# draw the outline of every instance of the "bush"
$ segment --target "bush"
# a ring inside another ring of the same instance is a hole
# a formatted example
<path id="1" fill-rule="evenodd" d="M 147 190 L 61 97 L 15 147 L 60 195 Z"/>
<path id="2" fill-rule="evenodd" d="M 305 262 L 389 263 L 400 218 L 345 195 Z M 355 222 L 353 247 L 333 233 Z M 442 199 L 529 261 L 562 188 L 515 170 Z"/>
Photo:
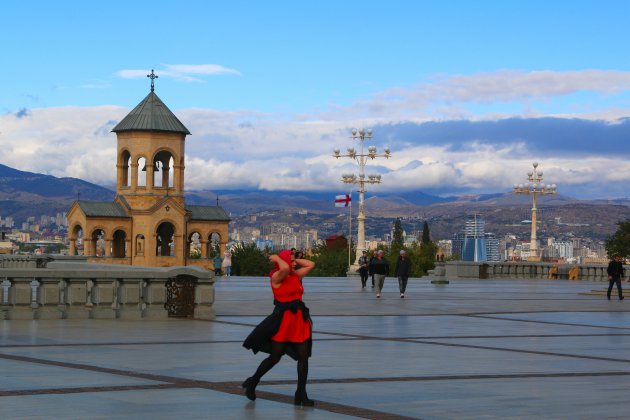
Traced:
<path id="1" fill-rule="evenodd" d="M 320 245 L 313 249 L 313 255 L 311 259 L 315 262 L 315 267 L 311 272 L 311 276 L 328 277 L 346 277 L 348 268 L 348 250 L 347 246 L 343 247 L 335 246 L 328 247 L 325 245 Z"/>
<path id="2" fill-rule="evenodd" d="M 242 276 L 267 276 L 270 271 L 271 271 L 272 265 L 268 259 L 270 252 L 268 249 L 262 250 L 258 249 L 254 243 L 246 245 L 242 242 L 233 247 L 232 252 L 232 265 L 231 270 L 233 275 Z"/>

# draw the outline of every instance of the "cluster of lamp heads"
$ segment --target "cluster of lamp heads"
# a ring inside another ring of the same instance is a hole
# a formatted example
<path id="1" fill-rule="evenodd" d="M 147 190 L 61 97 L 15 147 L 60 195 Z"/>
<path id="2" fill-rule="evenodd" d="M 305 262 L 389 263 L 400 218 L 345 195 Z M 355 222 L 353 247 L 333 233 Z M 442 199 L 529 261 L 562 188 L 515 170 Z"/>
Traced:
<path id="1" fill-rule="evenodd" d="M 368 174 L 367 177 L 363 174 L 358 175 L 347 173 L 342 175 L 342 181 L 345 183 L 361 183 L 359 182 L 374 184 L 381 183 L 381 174 Z"/>
<path id="2" fill-rule="evenodd" d="M 527 172 L 527 180 L 530 182 L 518 184 L 514 184 L 513 188 L 515 193 L 532 193 L 553 194 L 557 193 L 557 188 L 556 184 L 546 184 L 546 185 L 542 182 L 543 178 L 543 170 L 537 170 L 538 165 L 537 161 L 532 164 L 535 170 Z"/>
<path id="3" fill-rule="evenodd" d="M 379 155 L 376 146 L 368 146 L 368 154 L 359 154 L 354 147 L 347 147 L 346 154 L 342 155 L 340 149 L 334 149 L 334 153 L 333 157 L 337 158 L 342 157 L 348 157 L 353 158 L 362 157 L 366 156 L 374 160 L 377 157 L 382 157 L 389 158 L 391 155 L 391 151 L 389 147 L 385 147 L 382 155 Z"/>

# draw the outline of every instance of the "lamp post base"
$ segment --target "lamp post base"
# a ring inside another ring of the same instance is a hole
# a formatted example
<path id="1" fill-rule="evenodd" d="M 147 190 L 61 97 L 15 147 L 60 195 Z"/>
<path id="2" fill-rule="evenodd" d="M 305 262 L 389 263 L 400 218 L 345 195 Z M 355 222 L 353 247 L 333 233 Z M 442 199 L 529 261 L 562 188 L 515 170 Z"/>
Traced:
<path id="1" fill-rule="evenodd" d="M 354 264 L 350 266 L 346 274 L 347 277 L 360 277 L 359 268 L 360 268 L 358 264 Z"/>
<path id="2" fill-rule="evenodd" d="M 448 284 L 451 283 L 447 280 L 433 280 L 432 279 L 431 284 Z"/>

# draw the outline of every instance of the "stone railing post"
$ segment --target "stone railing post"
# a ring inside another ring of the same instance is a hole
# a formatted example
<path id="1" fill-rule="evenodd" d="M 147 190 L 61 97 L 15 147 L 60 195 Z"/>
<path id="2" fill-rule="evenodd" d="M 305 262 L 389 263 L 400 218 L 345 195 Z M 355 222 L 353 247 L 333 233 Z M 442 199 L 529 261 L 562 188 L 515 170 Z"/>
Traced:
<path id="1" fill-rule="evenodd" d="M 67 282 L 64 278 L 58 282 L 59 298 L 58 310 L 62 313 L 62 318 L 66 318 L 66 312 L 68 304 L 67 293 Z"/>
<path id="2" fill-rule="evenodd" d="M 119 308 L 119 291 L 120 283 L 118 280 L 114 280 L 112 283 L 113 297 L 111 306 L 112 310 L 117 311 Z"/>
<path id="3" fill-rule="evenodd" d="M 9 291 L 12 285 L 11 280 L 10 282 L 6 276 L 5 278 L 0 285 L 2 288 L 2 305 L 4 306 L 8 306 L 9 304 Z"/>
<path id="4" fill-rule="evenodd" d="M 93 291 L 95 284 L 93 280 L 89 279 L 86 283 L 86 301 L 84 305 L 86 309 L 90 310 L 90 311 L 94 308 L 93 297 Z"/>
<path id="5" fill-rule="evenodd" d="M 30 305 L 31 309 L 35 310 L 39 308 L 38 299 L 38 291 L 40 284 L 41 283 L 34 278 L 33 279 L 30 283 L 31 291 L 31 303 Z"/>

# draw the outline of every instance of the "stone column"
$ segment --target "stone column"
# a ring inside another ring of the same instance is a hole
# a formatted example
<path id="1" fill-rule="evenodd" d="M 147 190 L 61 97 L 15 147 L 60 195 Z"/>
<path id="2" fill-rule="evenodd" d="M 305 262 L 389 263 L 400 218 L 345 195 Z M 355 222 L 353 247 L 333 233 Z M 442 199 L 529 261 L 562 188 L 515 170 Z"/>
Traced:
<path id="1" fill-rule="evenodd" d="M 208 258 L 208 241 L 206 241 L 202 239 L 200 239 L 201 247 L 201 258 Z"/>
<path id="2" fill-rule="evenodd" d="M 116 165 L 117 169 L 117 191 L 120 191 L 123 185 L 123 167 L 125 167 L 121 164 L 119 163 Z"/>
<path id="3" fill-rule="evenodd" d="M 105 237 L 107 238 L 104 238 L 105 243 L 104 256 L 104 257 L 109 258 L 111 257 L 111 249 L 113 245 L 113 239 L 111 238 Z"/>
<path id="4" fill-rule="evenodd" d="M 131 189 L 132 193 L 137 191 L 138 181 L 138 164 L 136 161 L 135 163 L 131 163 Z"/>
<path id="5" fill-rule="evenodd" d="M 183 265 L 185 253 L 186 252 L 184 244 L 184 239 L 182 234 L 175 234 L 174 237 L 174 255 L 181 265 Z"/>
<path id="6" fill-rule="evenodd" d="M 94 250 L 92 245 L 93 241 L 90 239 L 86 239 L 84 235 L 84 255 L 87 256 L 95 256 L 95 253 L 93 253 Z"/>
<path id="7" fill-rule="evenodd" d="M 145 166 L 146 170 L 146 191 L 148 192 L 152 192 L 153 190 L 154 178 L 154 167 L 152 163 L 150 165 L 148 159 L 147 162 Z"/>

